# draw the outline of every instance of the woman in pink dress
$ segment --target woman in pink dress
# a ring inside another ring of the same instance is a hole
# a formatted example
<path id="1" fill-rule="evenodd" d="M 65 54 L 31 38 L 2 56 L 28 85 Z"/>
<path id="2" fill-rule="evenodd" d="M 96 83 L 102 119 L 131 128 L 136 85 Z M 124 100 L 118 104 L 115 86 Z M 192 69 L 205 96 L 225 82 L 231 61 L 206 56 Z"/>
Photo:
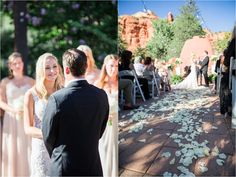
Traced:
<path id="1" fill-rule="evenodd" d="M 87 57 L 87 64 L 88 66 L 85 74 L 85 78 L 88 82 L 89 83 L 94 85 L 94 84 L 98 79 L 100 74 L 100 70 L 97 67 L 95 63 L 95 62 L 92 51 L 90 47 L 86 45 L 81 45 L 76 49 L 78 49 L 84 52 Z"/>
<path id="2" fill-rule="evenodd" d="M 117 145 L 118 139 L 118 85 L 118 56 L 116 55 L 112 55 L 112 54 L 105 57 L 100 76 L 95 85 L 104 90 L 107 94 L 109 102 L 109 117 L 107 125 L 104 133 L 99 141 L 99 152 L 101 160 L 103 172 L 103 176 L 106 177 L 117 177 L 118 175 L 118 143 Z"/>
<path id="3" fill-rule="evenodd" d="M 24 99 L 24 95 L 27 90 L 32 87 L 34 83 L 33 79 L 23 74 L 24 65 L 21 54 L 15 52 L 10 55 L 8 60 L 9 68 L 9 77 L 2 79 L 0 86 L 1 95 L 0 98 L 0 106 L 5 112 L 3 120 L 2 135 L 2 153 L 1 176 L 7 177 L 18 176 L 29 176 L 30 172 L 30 167 L 29 169 L 30 161 L 30 137 L 25 134 L 24 129 L 23 111 Z"/>

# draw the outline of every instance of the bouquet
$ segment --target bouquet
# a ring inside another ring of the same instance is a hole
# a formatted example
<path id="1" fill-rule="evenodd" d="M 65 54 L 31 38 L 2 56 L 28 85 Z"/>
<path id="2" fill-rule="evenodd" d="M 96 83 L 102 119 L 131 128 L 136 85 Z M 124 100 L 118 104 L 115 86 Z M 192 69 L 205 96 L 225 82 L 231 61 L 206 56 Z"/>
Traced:
<path id="1" fill-rule="evenodd" d="M 15 100 L 14 103 L 14 108 L 18 110 L 19 111 L 23 111 L 24 105 L 24 96 L 21 96 Z M 16 116 L 17 121 L 18 120 L 23 119 L 23 116 L 18 114 Z"/>

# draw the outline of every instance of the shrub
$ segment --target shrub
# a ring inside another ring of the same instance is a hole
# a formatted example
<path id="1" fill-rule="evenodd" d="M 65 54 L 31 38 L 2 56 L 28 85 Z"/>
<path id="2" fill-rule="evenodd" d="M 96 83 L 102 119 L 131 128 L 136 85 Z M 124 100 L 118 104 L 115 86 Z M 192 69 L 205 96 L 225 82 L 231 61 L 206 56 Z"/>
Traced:
<path id="1" fill-rule="evenodd" d="M 212 74 L 208 76 L 208 79 L 210 83 L 214 83 L 215 77 L 216 79 L 216 74 Z"/>
<path id="2" fill-rule="evenodd" d="M 180 83 L 183 79 L 183 77 L 178 75 L 173 75 L 171 78 L 171 84 L 175 84 L 173 85 Z"/>

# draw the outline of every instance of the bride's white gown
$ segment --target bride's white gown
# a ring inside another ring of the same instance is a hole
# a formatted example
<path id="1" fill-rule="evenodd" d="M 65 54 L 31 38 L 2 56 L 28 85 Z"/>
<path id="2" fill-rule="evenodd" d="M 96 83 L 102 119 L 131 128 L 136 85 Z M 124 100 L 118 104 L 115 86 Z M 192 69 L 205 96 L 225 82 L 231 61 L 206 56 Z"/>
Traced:
<path id="1" fill-rule="evenodd" d="M 189 75 L 181 82 L 173 87 L 175 89 L 194 89 L 198 88 L 197 79 L 196 65 L 193 63 L 191 66 L 191 71 Z"/>
<path id="2" fill-rule="evenodd" d="M 34 138 L 32 138 L 32 143 L 31 162 L 31 177 L 44 177 L 48 174 L 50 162 L 50 158 L 43 141 L 42 139 Z M 35 106 L 34 109 L 34 117 L 35 127 L 41 129 L 42 125 L 42 120 L 41 120 L 46 106 L 46 102 L 38 97 L 35 93 L 32 92 L 33 97 Z"/>

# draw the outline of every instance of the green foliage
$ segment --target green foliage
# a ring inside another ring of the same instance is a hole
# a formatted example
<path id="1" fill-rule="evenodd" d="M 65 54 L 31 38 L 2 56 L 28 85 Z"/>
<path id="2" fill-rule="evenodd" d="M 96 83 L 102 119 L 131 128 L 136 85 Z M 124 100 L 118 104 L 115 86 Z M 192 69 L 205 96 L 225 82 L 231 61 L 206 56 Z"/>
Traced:
<path id="1" fill-rule="evenodd" d="M 174 20 L 173 27 L 174 37 L 171 43 L 167 53 L 168 53 L 168 58 L 177 57 L 179 57 L 183 46 L 185 42 L 187 39 L 191 39 L 194 36 L 199 35 L 201 36 L 205 34 L 200 23 L 200 22 L 197 17 L 198 9 L 194 0 L 190 0 L 188 1 L 187 1 L 186 5 L 182 6 L 180 11 L 181 11 L 180 15 L 176 17 L 175 22 Z"/>
<path id="2" fill-rule="evenodd" d="M 117 40 L 118 44 L 118 50 L 120 53 L 125 50 L 126 50 L 127 46 L 126 40 L 125 42 L 121 37 L 121 32 L 122 34 L 120 26 L 118 26 L 118 42 Z"/>
<path id="3" fill-rule="evenodd" d="M 148 55 L 152 57 L 153 58 L 158 58 L 165 61 L 165 60 L 169 59 L 167 58 L 166 57 L 169 46 L 170 43 L 173 38 L 174 34 L 173 32 L 172 25 L 165 19 L 160 19 L 152 22 L 154 28 L 154 32 L 153 36 L 148 43 L 147 46 Z"/>
<path id="4" fill-rule="evenodd" d="M 208 79 L 210 83 L 214 83 L 215 79 L 215 78 L 218 76 L 214 73 L 210 75 L 209 74 Z"/>
<path id="5" fill-rule="evenodd" d="M 49 2 L 45 1 L 27 1 L 27 11 L 26 17 L 28 21 L 28 37 L 29 55 L 28 60 L 31 72 L 30 74 L 33 75 L 36 61 L 40 55 L 46 52 L 50 52 L 57 56 L 61 63 L 61 57 L 64 51 L 70 48 L 77 48 L 79 45 L 84 44 L 90 46 L 93 51 L 94 57 L 98 66 L 101 66 L 102 61 L 107 54 L 113 53 L 117 54 L 117 11 L 116 2 L 110 1 L 99 2 L 93 1 L 57 1 L 53 0 Z M 7 23 L 13 23 L 13 18 L 12 1 L 4 1 L 2 10 L 4 14 L 9 16 L 12 20 Z M 2 48 L 6 48 L 12 52 L 13 50 L 13 40 L 11 39 L 4 39 L 5 41 L 9 40 L 12 42 L 4 43 L 2 41 Z M 6 59 L 9 54 L 9 52 L 3 51 L 2 54 Z M 1 36 L 1 37 L 10 38 L 7 36 Z M 5 46 L 10 45 L 8 48 Z"/>
<path id="6" fill-rule="evenodd" d="M 168 23 L 166 19 L 161 19 L 154 21 L 153 22 L 154 33 L 152 38 L 148 41 L 147 47 L 148 55 L 152 57 L 153 58 L 158 58 L 163 61 L 167 61 L 171 58 L 175 58 L 180 56 L 181 51 L 184 44 L 187 39 L 191 39 L 193 36 L 200 35 L 200 36 L 205 34 L 200 23 L 200 22 L 197 17 L 198 11 L 196 4 L 194 0 L 188 0 L 186 4 L 187 5 L 182 6 L 180 15 L 176 17 L 174 22 L 172 23 Z"/>
<path id="7" fill-rule="evenodd" d="M 135 50 L 133 55 L 136 57 L 137 56 L 141 56 L 142 58 L 146 58 L 145 57 L 147 53 L 147 49 L 145 48 L 139 48 L 141 47 L 138 48 Z"/>
<path id="8" fill-rule="evenodd" d="M 174 85 L 179 83 L 184 80 L 183 79 L 181 76 L 177 75 L 173 75 L 171 78 L 171 84 L 175 84 Z"/>
<path id="9" fill-rule="evenodd" d="M 226 50 L 228 43 L 229 40 L 230 42 L 231 34 L 232 33 L 228 32 L 226 33 L 225 34 L 225 35 L 223 39 L 220 39 L 215 42 L 214 42 L 213 46 L 214 44 L 214 48 L 218 54 L 223 52 L 225 48 Z"/>

